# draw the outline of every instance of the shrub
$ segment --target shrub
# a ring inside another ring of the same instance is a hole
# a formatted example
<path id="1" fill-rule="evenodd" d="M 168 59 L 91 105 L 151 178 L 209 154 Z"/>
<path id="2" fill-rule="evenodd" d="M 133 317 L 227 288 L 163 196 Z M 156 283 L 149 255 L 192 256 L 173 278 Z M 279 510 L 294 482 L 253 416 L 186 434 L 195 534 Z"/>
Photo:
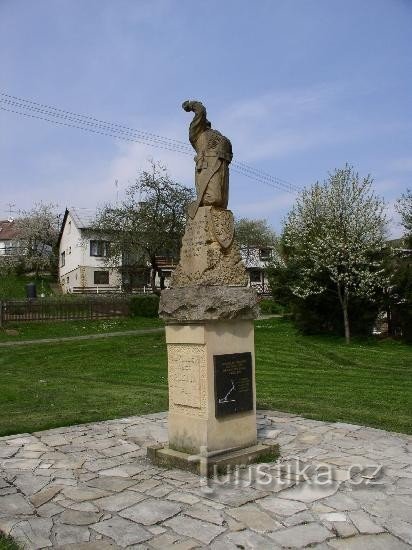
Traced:
<path id="1" fill-rule="evenodd" d="M 283 306 L 276 302 L 272 299 L 262 299 L 259 303 L 260 310 L 261 314 L 282 314 L 284 310 Z"/>
<path id="2" fill-rule="evenodd" d="M 149 294 L 147 295 L 143 295 L 135 296 L 131 298 L 130 307 L 130 315 L 133 317 L 141 316 L 142 317 L 158 317 L 159 299 L 159 295 L 153 295 Z"/>

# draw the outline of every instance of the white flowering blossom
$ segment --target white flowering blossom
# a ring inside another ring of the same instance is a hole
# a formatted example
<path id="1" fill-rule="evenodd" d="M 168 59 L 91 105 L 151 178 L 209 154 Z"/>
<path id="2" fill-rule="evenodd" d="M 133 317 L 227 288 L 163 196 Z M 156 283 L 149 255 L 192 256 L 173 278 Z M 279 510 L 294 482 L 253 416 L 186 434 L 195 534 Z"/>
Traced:
<path id="1" fill-rule="evenodd" d="M 303 191 L 286 220 L 284 230 L 284 242 L 290 251 L 290 257 L 299 260 L 300 271 L 298 284 L 294 284 L 291 289 L 295 295 L 303 298 L 324 292 L 326 288 L 318 284 L 319 275 L 326 275 L 335 284 L 342 310 L 347 342 L 350 337 L 348 314 L 348 304 L 351 296 L 372 297 L 378 288 L 385 284 L 385 276 L 382 263 L 381 254 L 385 246 L 385 233 L 386 221 L 383 201 L 376 196 L 371 189 L 372 181 L 369 175 L 361 180 L 348 164 L 344 169 L 336 170 L 324 184 L 317 183 L 309 189 Z"/>

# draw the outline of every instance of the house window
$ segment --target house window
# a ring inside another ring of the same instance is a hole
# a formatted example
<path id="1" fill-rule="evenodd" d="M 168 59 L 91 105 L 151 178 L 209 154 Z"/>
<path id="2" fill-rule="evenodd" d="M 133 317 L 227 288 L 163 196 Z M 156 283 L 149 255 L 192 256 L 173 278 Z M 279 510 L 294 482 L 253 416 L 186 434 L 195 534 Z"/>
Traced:
<path id="1" fill-rule="evenodd" d="M 106 241 L 98 240 L 91 240 L 90 243 L 90 256 L 99 257 L 105 257 L 107 256 L 108 248 L 108 244 L 110 244 Z"/>
<path id="2" fill-rule="evenodd" d="M 253 269 L 249 271 L 250 277 L 250 282 L 253 283 L 261 283 L 261 271 L 257 269 Z"/>
<path id="3" fill-rule="evenodd" d="M 265 261 L 267 261 L 271 259 L 272 255 L 272 250 L 269 248 L 262 248 L 259 250 L 259 254 L 260 260 Z"/>
<path id="4" fill-rule="evenodd" d="M 65 254 L 64 250 L 61 254 L 61 267 L 64 267 L 65 265 Z"/>
<path id="5" fill-rule="evenodd" d="M 109 284 L 109 272 L 107 271 L 94 271 L 94 284 L 99 285 L 105 285 Z"/>

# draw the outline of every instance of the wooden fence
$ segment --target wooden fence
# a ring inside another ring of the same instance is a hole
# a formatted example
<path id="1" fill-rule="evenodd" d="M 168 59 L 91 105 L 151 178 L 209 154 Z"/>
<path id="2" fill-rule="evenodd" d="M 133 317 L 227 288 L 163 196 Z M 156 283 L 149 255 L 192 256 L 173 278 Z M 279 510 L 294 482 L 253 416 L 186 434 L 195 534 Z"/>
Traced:
<path id="1" fill-rule="evenodd" d="M 100 297 L 84 296 L 82 297 L 72 297 L 69 299 L 56 299 L 52 298 L 15 300 L 9 300 L 0 302 L 0 326 L 4 323 L 10 322 L 37 321 L 82 320 L 99 319 L 106 319 L 120 317 L 125 317 L 129 315 L 130 296 L 120 296 L 112 297 L 108 296 Z"/>

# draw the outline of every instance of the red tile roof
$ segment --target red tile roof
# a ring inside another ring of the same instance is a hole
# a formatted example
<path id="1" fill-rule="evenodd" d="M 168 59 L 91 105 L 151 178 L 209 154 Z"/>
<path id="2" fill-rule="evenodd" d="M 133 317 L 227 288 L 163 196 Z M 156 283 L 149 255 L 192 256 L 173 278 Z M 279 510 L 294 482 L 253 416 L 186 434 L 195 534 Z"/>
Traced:
<path id="1" fill-rule="evenodd" d="M 15 221 L 4 220 L 0 220 L 0 241 L 7 240 L 12 240 L 16 238 L 17 236 L 17 230 Z"/>

